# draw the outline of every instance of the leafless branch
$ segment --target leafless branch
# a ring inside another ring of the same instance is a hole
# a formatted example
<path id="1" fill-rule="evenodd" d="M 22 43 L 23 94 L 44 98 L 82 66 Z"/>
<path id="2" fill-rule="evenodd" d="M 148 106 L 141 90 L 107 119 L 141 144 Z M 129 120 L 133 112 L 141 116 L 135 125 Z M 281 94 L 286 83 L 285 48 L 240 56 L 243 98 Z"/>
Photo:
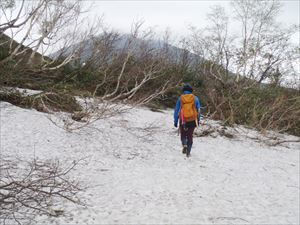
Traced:
<path id="1" fill-rule="evenodd" d="M 69 177 L 70 172 L 76 167 L 81 160 L 74 161 L 69 165 L 65 166 L 59 161 L 43 161 L 36 159 L 27 163 L 19 159 L 5 158 L 1 158 L 2 162 L 0 165 L 1 174 L 0 181 L 0 208 L 1 212 L 0 219 L 4 224 L 14 222 L 21 224 L 32 221 L 36 215 L 59 216 L 64 210 L 55 210 L 55 205 L 58 200 L 64 199 L 75 204 L 83 205 L 84 204 L 78 197 L 78 193 L 83 190 L 77 181 Z"/>

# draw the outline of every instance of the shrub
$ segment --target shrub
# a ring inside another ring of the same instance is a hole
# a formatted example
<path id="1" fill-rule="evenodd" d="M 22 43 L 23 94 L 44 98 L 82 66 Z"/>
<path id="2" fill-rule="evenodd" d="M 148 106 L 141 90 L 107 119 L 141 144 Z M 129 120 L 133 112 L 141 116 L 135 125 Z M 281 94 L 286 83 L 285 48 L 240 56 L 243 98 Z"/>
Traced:
<path id="1" fill-rule="evenodd" d="M 43 93 L 35 95 L 29 96 L 25 96 L 23 95 L 19 92 L 10 92 L 4 91 L 6 92 L 0 92 L 0 101 L 6 101 L 11 103 L 11 104 L 19 106 L 25 108 L 34 108 L 38 110 L 39 111 L 45 112 L 56 111 L 63 111 L 72 113 L 73 112 L 79 111 L 81 110 L 81 106 L 79 105 L 74 97 L 70 95 L 61 93 Z"/>

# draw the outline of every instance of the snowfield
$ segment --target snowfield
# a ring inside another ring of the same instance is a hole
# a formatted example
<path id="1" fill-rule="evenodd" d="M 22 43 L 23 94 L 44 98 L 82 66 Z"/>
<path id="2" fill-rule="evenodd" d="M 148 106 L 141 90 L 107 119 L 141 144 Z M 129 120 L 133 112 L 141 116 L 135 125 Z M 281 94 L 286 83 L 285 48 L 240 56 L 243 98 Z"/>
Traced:
<path id="1" fill-rule="evenodd" d="M 64 211 L 63 216 L 55 217 L 37 216 L 38 224 L 140 224 L 299 224 L 299 192 L 299 159 L 300 147 L 299 143 L 285 143 L 280 146 L 273 147 L 245 138 L 242 134 L 232 139 L 224 137 L 195 137 L 190 159 L 186 159 L 181 152 L 180 140 L 173 125 L 173 111 L 153 112 L 145 108 L 133 109 L 123 114 L 107 119 L 98 121 L 78 131 L 70 133 L 56 126 L 46 117 L 50 115 L 33 110 L 23 109 L 4 102 L 0 102 L 1 114 L 1 155 L 12 155 L 28 160 L 35 158 L 44 159 L 59 159 L 66 162 L 86 158 L 72 172 L 72 176 L 77 178 L 87 189 L 78 196 L 88 204 L 84 207 L 63 201 L 58 203 L 58 207 Z"/>

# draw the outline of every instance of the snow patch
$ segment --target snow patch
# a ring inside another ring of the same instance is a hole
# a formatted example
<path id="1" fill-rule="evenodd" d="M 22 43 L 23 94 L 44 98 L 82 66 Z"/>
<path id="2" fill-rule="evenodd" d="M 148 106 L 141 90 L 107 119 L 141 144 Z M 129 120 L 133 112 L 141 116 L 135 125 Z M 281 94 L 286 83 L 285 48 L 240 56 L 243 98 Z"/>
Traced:
<path id="1" fill-rule="evenodd" d="M 43 92 L 44 91 L 38 90 L 27 89 L 15 87 L 2 87 L 0 91 L 3 92 L 10 92 L 15 93 L 13 92 L 18 92 L 24 96 L 30 96 L 39 94 Z"/>

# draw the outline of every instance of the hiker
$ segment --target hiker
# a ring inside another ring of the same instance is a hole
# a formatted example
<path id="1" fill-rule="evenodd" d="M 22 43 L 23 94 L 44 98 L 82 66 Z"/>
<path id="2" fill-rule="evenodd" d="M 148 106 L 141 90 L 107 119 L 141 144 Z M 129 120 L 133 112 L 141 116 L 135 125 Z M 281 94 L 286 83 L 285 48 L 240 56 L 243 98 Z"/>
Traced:
<path id="1" fill-rule="evenodd" d="M 174 113 L 174 125 L 177 129 L 178 125 L 178 118 L 179 120 L 179 129 L 181 136 L 181 140 L 183 147 L 182 153 L 189 157 L 191 150 L 193 142 L 193 134 L 195 127 L 199 125 L 200 117 L 200 103 L 198 97 L 192 94 L 193 88 L 188 84 L 184 84 L 182 90 L 183 94 L 178 98 L 175 108 Z"/>

